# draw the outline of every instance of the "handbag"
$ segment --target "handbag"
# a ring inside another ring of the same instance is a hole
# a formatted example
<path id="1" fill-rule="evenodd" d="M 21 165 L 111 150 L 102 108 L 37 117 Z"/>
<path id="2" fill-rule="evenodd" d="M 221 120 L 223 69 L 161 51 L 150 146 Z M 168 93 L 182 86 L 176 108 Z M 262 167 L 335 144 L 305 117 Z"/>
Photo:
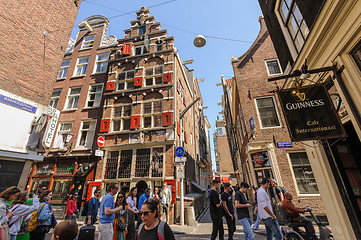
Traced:
<path id="1" fill-rule="evenodd" d="M 127 225 L 121 221 L 121 218 L 119 213 L 118 224 L 118 231 L 120 232 L 124 232 L 126 229 Z M 127 212 L 126 217 L 126 221 L 127 223 L 128 215 L 128 209 L 126 209 Z"/>

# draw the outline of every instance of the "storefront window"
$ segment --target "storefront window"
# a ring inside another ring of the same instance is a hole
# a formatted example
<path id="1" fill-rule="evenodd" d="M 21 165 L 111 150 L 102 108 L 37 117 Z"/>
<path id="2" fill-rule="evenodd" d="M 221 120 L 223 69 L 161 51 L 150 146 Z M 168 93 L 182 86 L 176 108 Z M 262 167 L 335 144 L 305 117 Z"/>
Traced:
<path id="1" fill-rule="evenodd" d="M 117 169 L 118 165 L 119 151 L 110 151 L 112 152 L 108 152 L 107 161 L 105 177 L 107 179 L 116 179 L 117 177 Z"/>
<path id="2" fill-rule="evenodd" d="M 131 172 L 131 166 L 132 160 L 133 150 L 122 150 L 121 152 L 119 170 L 119 178 L 130 178 Z"/>
<path id="3" fill-rule="evenodd" d="M 53 170 L 54 164 L 41 164 L 40 166 L 40 164 L 35 167 L 37 167 L 36 171 L 36 175 L 45 175 L 52 174 L 53 172 Z"/>
<path id="4" fill-rule="evenodd" d="M 136 152 L 136 162 L 135 177 L 147 177 L 149 176 L 150 160 L 150 149 L 137 149 Z"/>
<path id="5" fill-rule="evenodd" d="M 32 185 L 30 191 L 30 192 L 34 192 L 38 190 L 40 184 L 44 183 L 48 184 L 46 185 L 49 186 L 50 180 L 50 178 L 33 178 Z"/>
<path id="6" fill-rule="evenodd" d="M 56 173 L 57 175 L 64 174 L 73 174 L 74 168 L 74 163 L 67 163 L 69 164 L 65 163 L 66 164 L 62 163 L 64 164 L 58 164 L 57 167 Z"/>
<path id="7" fill-rule="evenodd" d="M 153 148 L 152 157 L 152 177 L 162 177 L 163 175 L 163 147 L 158 147 L 160 148 Z"/>
<path id="8" fill-rule="evenodd" d="M 304 152 L 300 152 L 296 153 L 289 153 L 294 174 L 298 188 L 300 194 L 319 194 L 318 186 L 317 186 L 315 178 L 310 164 L 306 153 Z"/>
<path id="9" fill-rule="evenodd" d="M 53 197 L 52 195 L 52 200 L 67 200 L 67 195 L 69 192 L 71 184 L 72 181 L 70 177 L 68 178 L 54 178 L 52 189 Z"/>
<path id="10" fill-rule="evenodd" d="M 270 162 L 268 157 L 268 153 L 266 152 L 257 152 L 259 153 L 255 153 L 251 154 L 252 159 L 254 168 L 257 168 L 270 167 Z"/>

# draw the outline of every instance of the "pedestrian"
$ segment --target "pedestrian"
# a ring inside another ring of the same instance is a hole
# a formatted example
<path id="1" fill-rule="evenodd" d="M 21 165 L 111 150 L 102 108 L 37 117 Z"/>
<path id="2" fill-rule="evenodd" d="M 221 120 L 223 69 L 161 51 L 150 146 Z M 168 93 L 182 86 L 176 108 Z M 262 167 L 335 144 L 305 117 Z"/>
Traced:
<path id="1" fill-rule="evenodd" d="M 139 197 L 138 208 L 139 209 L 143 208 L 142 207 L 143 202 L 149 198 L 151 193 L 151 189 L 150 188 L 146 188 L 145 192 Z"/>
<path id="2" fill-rule="evenodd" d="M 160 203 L 159 199 L 150 198 L 150 199 L 145 200 L 139 213 L 139 214 L 142 219 L 143 223 L 139 226 L 137 240 L 157 240 L 161 239 L 166 240 L 175 240 L 174 234 L 168 224 L 159 220 L 160 214 L 159 207 Z"/>
<path id="3" fill-rule="evenodd" d="M 48 190 L 48 187 L 46 183 L 45 182 L 41 183 L 38 187 L 37 192 L 36 190 L 35 195 L 39 196 L 39 198 L 41 194 L 47 190 Z"/>
<path id="4" fill-rule="evenodd" d="M 132 187 L 129 194 L 128 198 L 126 199 L 126 203 L 127 203 L 129 208 L 132 209 L 136 214 L 138 210 L 136 205 L 137 201 L 137 189 L 136 187 Z"/>
<path id="5" fill-rule="evenodd" d="M 65 220 L 72 220 L 76 221 L 77 219 L 76 214 L 80 211 L 77 208 L 77 202 L 78 192 L 74 192 L 74 193 L 70 195 L 67 205 L 66 210 Z"/>
<path id="6" fill-rule="evenodd" d="M 150 197 L 152 198 L 156 198 L 159 199 L 159 188 L 157 187 L 154 188 L 154 193 L 152 193 Z"/>
<path id="7" fill-rule="evenodd" d="M 226 220 L 228 228 L 228 240 L 233 240 L 233 235 L 236 230 L 236 226 L 235 222 L 234 213 L 233 196 L 232 193 L 231 184 L 227 182 L 225 183 L 224 184 L 224 191 L 221 195 L 222 205 L 223 205 L 224 213 Z"/>
<path id="8" fill-rule="evenodd" d="M 39 198 L 40 203 L 44 203 L 39 205 L 41 206 L 40 207 L 38 213 L 38 224 L 36 228 L 31 232 L 30 233 L 30 240 L 44 240 L 46 235 L 50 230 L 50 229 L 56 225 L 56 220 L 54 214 L 53 214 L 55 211 L 51 206 L 49 202 L 51 200 L 52 196 L 52 191 L 48 190 L 44 190 L 46 191 L 43 191 Z"/>
<path id="9" fill-rule="evenodd" d="M 260 184 L 262 186 L 258 189 L 257 194 L 258 210 L 260 218 L 261 218 L 265 225 L 266 229 L 266 239 L 268 240 L 272 240 L 273 238 L 273 234 L 275 235 L 275 239 L 278 240 L 282 240 L 283 236 L 277 220 L 272 210 L 272 206 L 269 197 L 267 193 L 267 190 L 270 186 L 270 180 L 266 178 L 263 178 Z"/>
<path id="10" fill-rule="evenodd" d="M 252 223 L 252 219 L 250 217 L 249 211 L 249 207 L 253 207 L 252 206 L 247 200 L 245 196 L 249 188 L 248 184 L 244 182 L 243 181 L 240 185 L 240 189 L 235 195 L 235 206 L 237 210 L 237 214 L 239 222 L 240 222 L 243 227 L 244 235 L 244 239 L 247 240 L 251 240 L 255 239 L 255 236 L 251 227 Z"/>
<path id="11" fill-rule="evenodd" d="M 221 203 L 218 191 L 219 189 L 219 183 L 221 183 L 217 180 L 213 180 L 212 183 L 212 190 L 210 191 L 210 195 L 209 199 L 210 203 L 210 211 L 211 219 L 213 224 L 212 231 L 211 240 L 215 240 L 217 236 L 218 232 L 219 234 L 219 240 L 224 240 L 224 233 L 222 215 L 223 217 L 223 210 L 222 203 Z"/>
<path id="12" fill-rule="evenodd" d="M 255 193 L 254 192 L 255 198 L 255 206 L 254 213 L 257 217 L 256 222 L 254 223 L 252 228 L 254 229 L 252 230 L 259 230 L 259 224 L 261 220 L 259 216 L 258 210 L 257 197 L 257 193 L 258 187 L 256 186 L 254 186 L 252 187 Z"/>
<path id="13" fill-rule="evenodd" d="M 237 192 L 238 192 L 240 188 L 238 183 L 237 183 L 234 188 L 234 191 Z"/>
<path id="14" fill-rule="evenodd" d="M 64 220 L 55 226 L 51 240 L 75 240 L 78 234 L 78 225 L 76 221 L 68 220 Z"/>
<path id="15" fill-rule="evenodd" d="M 33 204 L 31 205 L 26 205 L 26 203 L 29 198 L 29 193 L 27 192 L 21 192 L 13 202 L 11 206 L 11 207 L 10 211 L 14 213 L 14 216 L 9 220 L 8 224 L 10 232 L 10 240 L 16 240 L 17 237 L 20 231 L 21 225 L 24 217 L 35 211 L 39 208 L 39 201 L 38 196 L 34 195 L 33 198 Z"/>
<path id="16" fill-rule="evenodd" d="M 117 207 L 121 206 L 123 208 L 120 211 L 115 213 L 114 228 L 114 233 L 113 240 L 133 240 L 135 236 L 135 232 L 134 213 L 127 205 L 125 199 L 125 194 L 124 192 L 120 192 L 117 196 L 115 203 L 115 207 Z"/>
<path id="17" fill-rule="evenodd" d="M 7 222 L 14 216 L 13 212 L 9 211 L 10 207 L 10 206 L 8 202 L 10 202 L 17 198 L 18 195 L 20 191 L 17 187 L 13 186 L 12 186 L 0 193 L 0 239 L 2 240 L 6 240 L 10 239 L 9 227 L 8 226 Z"/>
<path id="18" fill-rule="evenodd" d="M 272 197 L 274 197 L 276 204 L 279 205 L 281 204 L 284 198 L 285 191 L 286 192 L 287 192 L 285 188 L 278 185 L 275 179 L 271 179 L 270 181 L 271 181 L 270 183 L 272 187 L 270 190 L 270 193 Z"/>
<path id="19" fill-rule="evenodd" d="M 89 198 L 88 204 L 87 215 L 86 213 L 87 219 L 87 224 L 88 226 L 93 225 L 97 221 L 97 217 L 99 206 L 99 198 L 101 193 L 100 189 L 96 189 L 94 192 L 94 197 L 90 199 Z"/>
<path id="20" fill-rule="evenodd" d="M 115 213 L 120 211 L 123 207 L 121 206 L 115 208 L 115 206 L 113 196 L 117 193 L 119 188 L 117 183 L 110 183 L 107 190 L 108 190 L 108 194 L 106 194 L 103 198 L 100 205 L 99 220 L 99 226 L 98 224 L 99 233 L 98 240 L 112 240 L 113 238 L 114 231 L 113 230 L 113 225 L 115 217 Z"/>
<path id="21" fill-rule="evenodd" d="M 166 221 L 164 222 L 168 223 L 169 217 L 169 207 L 172 201 L 172 195 L 170 189 L 168 188 L 168 184 L 165 182 L 164 181 L 162 189 L 160 193 L 161 205 L 161 216 L 166 215 Z"/>

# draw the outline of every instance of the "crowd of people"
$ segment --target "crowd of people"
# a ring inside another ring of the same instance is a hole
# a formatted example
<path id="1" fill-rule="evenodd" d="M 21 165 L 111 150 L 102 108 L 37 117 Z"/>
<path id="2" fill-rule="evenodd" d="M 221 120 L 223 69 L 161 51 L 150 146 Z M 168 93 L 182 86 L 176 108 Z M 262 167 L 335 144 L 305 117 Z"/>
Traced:
<path id="1" fill-rule="evenodd" d="M 297 208 L 292 202 L 292 194 L 288 192 L 285 188 L 278 186 L 276 180 L 264 178 L 260 183 L 260 187 L 252 186 L 255 204 L 253 213 L 258 217 L 252 227 L 252 220 L 250 212 L 252 205 L 247 198 L 251 193 L 249 184 L 243 182 L 235 187 L 231 187 L 230 183 L 223 183 L 222 189 L 218 180 L 212 180 L 212 187 L 209 192 L 210 214 L 213 225 L 212 229 L 211 240 L 215 240 L 218 234 L 220 240 L 224 240 L 223 217 L 225 218 L 228 228 L 228 240 L 233 240 L 233 236 L 236 230 L 235 217 L 235 211 L 237 214 L 237 218 L 243 229 L 245 240 L 251 240 L 255 239 L 254 230 L 258 230 L 261 221 L 264 223 L 266 231 L 266 240 L 272 240 L 273 236 L 277 240 L 283 239 L 283 235 L 276 216 L 277 208 L 281 207 L 292 217 L 292 221 L 297 222 L 299 226 L 303 226 L 312 239 L 318 239 L 311 221 L 305 217 L 300 216 L 299 213 L 305 213 L 308 208 Z"/>
<path id="2" fill-rule="evenodd" d="M 145 192 L 137 200 L 137 188 L 133 186 L 128 193 L 127 188 L 122 188 L 119 192 L 119 187 L 117 183 L 110 183 L 107 189 L 107 193 L 100 202 L 101 189 L 96 189 L 93 193 L 93 197 L 85 203 L 83 211 L 85 218 L 85 224 L 87 227 L 92 226 L 97 222 L 99 231 L 98 240 L 156 240 L 160 239 L 165 240 L 174 240 L 174 236 L 172 231 L 168 224 L 169 214 L 169 209 L 172 199 L 171 192 L 166 182 L 163 184 L 162 188 L 156 187 L 153 194 L 150 188 L 145 189 Z M 72 192 L 68 198 L 64 219 L 66 219 L 58 224 L 54 215 L 55 209 L 53 209 L 49 202 L 52 197 L 52 193 L 48 188 L 46 184 L 41 184 L 35 193 L 22 192 L 14 186 L 7 189 L 0 194 L 0 240 L 44 240 L 47 233 L 54 227 L 52 240 L 71 240 L 81 236 L 82 228 L 78 231 L 77 217 L 80 214 L 77 201 L 78 196 L 78 192 Z M 164 216 L 165 222 L 161 221 Z"/>

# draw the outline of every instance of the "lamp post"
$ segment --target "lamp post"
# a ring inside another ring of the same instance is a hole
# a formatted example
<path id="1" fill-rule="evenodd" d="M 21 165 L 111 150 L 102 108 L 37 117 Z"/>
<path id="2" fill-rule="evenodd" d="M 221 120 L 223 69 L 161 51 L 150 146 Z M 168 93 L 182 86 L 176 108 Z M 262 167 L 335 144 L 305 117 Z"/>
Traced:
<path id="1" fill-rule="evenodd" d="M 183 226 L 184 226 L 184 178 L 180 178 L 180 217 L 180 225 Z M 179 118 L 181 134 L 180 139 L 180 146 L 184 147 L 183 146 L 183 131 L 182 133 L 183 125 L 183 120 L 182 120 L 185 114 L 195 103 L 201 99 L 199 96 L 196 100 L 195 100 L 189 105 L 181 112 L 180 113 Z"/>

